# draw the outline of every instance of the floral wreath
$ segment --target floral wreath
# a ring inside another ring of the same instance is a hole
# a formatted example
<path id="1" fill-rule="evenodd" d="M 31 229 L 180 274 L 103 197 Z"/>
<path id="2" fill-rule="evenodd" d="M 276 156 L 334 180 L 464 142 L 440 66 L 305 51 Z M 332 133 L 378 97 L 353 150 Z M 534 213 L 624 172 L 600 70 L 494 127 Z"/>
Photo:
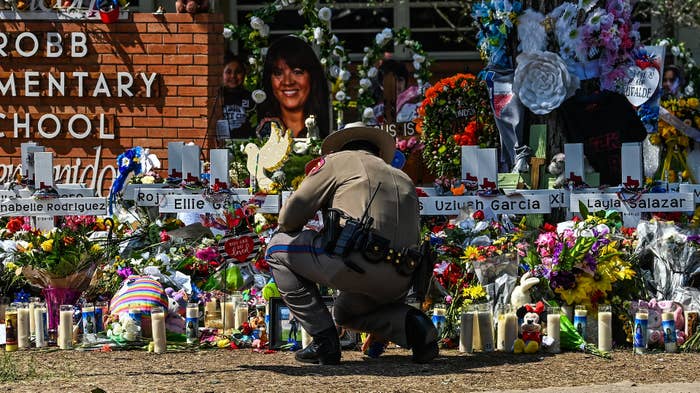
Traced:
<path id="1" fill-rule="evenodd" d="M 662 150 L 663 159 L 655 178 L 675 182 L 681 179 L 689 180 L 694 184 L 696 179 L 694 175 L 691 171 L 687 163 L 687 156 L 692 140 L 683 132 L 673 125 L 668 123 L 662 117 L 658 124 L 658 132 L 650 135 L 648 140 L 654 145 L 659 146 Z M 700 99 L 693 97 L 688 98 L 673 98 L 661 101 L 661 106 L 665 108 L 674 116 L 682 121 L 685 126 L 700 129 Z"/>
<path id="2" fill-rule="evenodd" d="M 461 146 L 468 145 L 477 145 L 483 147 L 496 147 L 498 143 L 498 133 L 490 107 L 488 91 L 484 82 L 469 74 L 458 74 L 439 81 L 425 92 L 425 98 L 418 110 L 417 130 L 422 133 L 422 140 L 425 145 L 423 152 L 423 158 L 428 169 L 437 176 L 460 176 L 461 168 Z M 461 117 L 465 117 L 467 125 L 459 129 L 455 129 L 455 120 Z M 458 111 L 463 108 L 469 113 L 464 116 L 458 116 Z"/>
<path id="3" fill-rule="evenodd" d="M 303 29 L 297 36 L 310 44 L 317 44 L 319 51 L 319 59 L 332 85 L 333 105 L 336 110 L 342 110 L 348 107 L 351 99 L 347 92 L 347 83 L 352 75 L 347 68 L 350 63 L 349 57 L 344 48 L 344 43 L 330 31 L 331 9 L 327 7 L 317 8 L 318 0 L 301 0 L 298 5 L 293 5 L 297 0 L 276 0 L 266 6 L 258 9 L 248 15 L 250 24 L 240 25 L 226 24 L 224 30 L 224 38 L 243 41 L 244 48 L 250 52 L 249 59 L 250 70 L 245 81 L 245 86 L 248 90 L 253 91 L 252 98 L 258 104 L 263 102 L 267 98 L 261 89 L 264 60 L 270 43 L 269 38 L 270 29 L 269 25 L 279 11 L 291 6 L 298 8 L 298 13 L 305 18 L 306 23 Z"/>
<path id="4" fill-rule="evenodd" d="M 432 61 L 422 47 L 421 43 L 410 38 L 410 29 L 403 28 L 396 31 L 390 28 L 386 28 L 376 35 L 374 43 L 371 47 L 365 47 L 362 62 L 356 69 L 360 78 L 359 84 L 357 104 L 363 119 L 370 119 L 374 117 L 373 108 L 375 102 L 372 92 L 373 78 L 377 77 L 378 71 L 377 64 L 391 42 L 393 46 L 400 45 L 404 45 L 412 52 L 413 66 L 415 70 L 414 77 L 417 81 L 420 93 L 423 94 L 425 84 L 431 76 L 430 67 Z"/>

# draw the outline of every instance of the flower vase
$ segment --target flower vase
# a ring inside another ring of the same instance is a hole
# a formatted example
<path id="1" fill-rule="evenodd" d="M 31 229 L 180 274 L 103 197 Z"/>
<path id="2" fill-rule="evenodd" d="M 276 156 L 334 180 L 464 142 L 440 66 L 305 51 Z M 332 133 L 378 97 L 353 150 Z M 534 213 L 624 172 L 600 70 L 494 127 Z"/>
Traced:
<path id="1" fill-rule="evenodd" d="M 80 297 L 82 293 L 82 291 L 70 288 L 60 288 L 48 287 L 41 290 L 45 298 L 47 307 L 47 311 L 48 327 L 49 331 L 58 329 L 60 306 L 64 304 L 70 305 L 74 305 Z"/>

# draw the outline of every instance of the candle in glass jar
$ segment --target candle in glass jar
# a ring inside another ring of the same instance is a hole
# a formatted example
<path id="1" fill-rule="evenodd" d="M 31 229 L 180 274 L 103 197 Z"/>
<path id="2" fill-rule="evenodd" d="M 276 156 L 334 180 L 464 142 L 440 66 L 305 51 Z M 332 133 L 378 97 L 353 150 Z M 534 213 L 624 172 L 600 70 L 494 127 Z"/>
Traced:
<path id="1" fill-rule="evenodd" d="M 18 314 L 17 319 L 17 338 L 18 348 L 21 349 L 30 348 L 30 337 L 31 333 L 30 326 L 30 311 L 28 303 L 20 303 L 17 310 Z"/>
<path id="2" fill-rule="evenodd" d="M 301 329 L 302 341 L 302 348 L 306 348 L 311 342 L 313 339 L 309 333 L 302 327 Z"/>
<path id="3" fill-rule="evenodd" d="M 671 353 L 676 352 L 677 350 L 676 339 L 674 314 L 672 310 L 668 309 L 664 309 L 662 313 L 662 326 L 664 337 L 665 351 Z"/>
<path id="4" fill-rule="evenodd" d="M 96 321 L 95 308 L 93 303 L 84 303 L 82 310 L 82 321 L 83 333 L 84 341 L 88 340 L 89 335 L 93 335 L 96 334 Z"/>
<path id="5" fill-rule="evenodd" d="M 17 323 L 18 317 L 17 304 L 13 303 L 6 307 L 5 314 L 5 351 L 10 352 L 17 351 L 18 347 L 17 338 Z"/>
<path id="6" fill-rule="evenodd" d="M 235 311 L 236 299 L 232 296 L 228 296 L 227 300 L 222 304 L 222 310 L 223 328 L 225 331 L 231 329 L 237 329 L 239 326 L 235 326 Z"/>
<path id="7" fill-rule="evenodd" d="M 582 305 L 577 305 L 574 311 L 574 319 L 573 323 L 575 328 L 584 340 L 586 340 L 587 333 L 587 309 Z"/>
<path id="8" fill-rule="evenodd" d="M 241 326 L 245 323 L 248 322 L 248 305 L 244 302 L 240 304 L 237 304 L 235 312 L 235 325 L 237 328 Z"/>
<path id="9" fill-rule="evenodd" d="M 74 310 L 72 305 L 61 305 L 60 308 L 59 320 L 58 333 L 58 344 L 60 349 L 72 349 L 73 327 L 73 314 Z"/>
<path id="10" fill-rule="evenodd" d="M 480 304 L 478 310 L 477 317 L 479 329 L 479 333 L 482 351 L 486 352 L 490 352 L 494 350 L 494 342 L 493 319 L 492 313 L 489 304 Z"/>
<path id="11" fill-rule="evenodd" d="M 109 306 L 108 302 L 101 301 L 95 303 L 95 310 L 96 332 L 100 332 L 104 331 L 105 321 L 104 322 L 105 317 L 109 315 Z"/>
<path id="12" fill-rule="evenodd" d="M 635 314 L 633 340 L 634 354 L 643 354 L 645 353 L 648 336 L 647 328 L 648 326 L 648 309 L 640 308 Z"/>
<path id="13" fill-rule="evenodd" d="M 35 344 L 37 348 L 46 347 L 47 345 L 48 334 L 47 333 L 47 310 L 45 304 L 41 303 L 36 303 L 34 307 L 34 312 L 33 312 L 35 324 L 34 337 L 35 335 Z"/>
<path id="14" fill-rule="evenodd" d="M 41 300 L 40 298 L 36 297 L 30 297 L 29 302 L 29 326 L 30 336 L 35 334 L 35 316 L 34 314 L 35 304 L 40 302 Z"/>
<path id="15" fill-rule="evenodd" d="M 199 307 L 197 303 L 188 303 L 186 310 L 186 338 L 188 344 L 194 344 L 198 342 L 199 313 Z"/>
<path id="16" fill-rule="evenodd" d="M 153 307 L 151 310 L 151 325 L 152 337 L 154 345 L 154 353 L 164 353 L 167 348 L 166 338 L 165 321 L 165 315 L 163 307 Z"/>
<path id="17" fill-rule="evenodd" d="M 473 351 L 473 341 L 474 319 L 474 309 L 470 306 L 466 311 L 462 313 L 460 321 L 460 334 L 459 351 L 465 353 Z"/>
<path id="18" fill-rule="evenodd" d="M 497 348 L 499 351 L 510 352 L 513 350 L 513 346 L 516 339 L 518 330 L 517 321 L 517 317 L 510 305 L 505 305 L 501 308 L 501 312 L 498 317 Z"/>
<path id="19" fill-rule="evenodd" d="M 217 300 L 215 299 L 211 299 L 205 303 L 205 314 L 212 314 L 216 312 L 217 310 Z"/>
<path id="20" fill-rule="evenodd" d="M 442 304 L 436 304 L 433 309 L 432 321 L 438 332 L 438 337 L 441 337 L 444 328 L 446 323 L 446 307 Z"/>
<path id="21" fill-rule="evenodd" d="M 561 326 L 560 322 L 561 314 L 561 308 L 554 306 L 548 308 L 547 317 L 547 334 L 552 340 L 548 350 L 551 353 L 560 353 L 561 349 L 560 344 L 560 338 Z"/>
<path id="22" fill-rule="evenodd" d="M 604 351 L 610 351 L 612 348 L 612 313 L 610 305 L 599 305 L 598 312 L 598 346 L 599 350 Z"/>

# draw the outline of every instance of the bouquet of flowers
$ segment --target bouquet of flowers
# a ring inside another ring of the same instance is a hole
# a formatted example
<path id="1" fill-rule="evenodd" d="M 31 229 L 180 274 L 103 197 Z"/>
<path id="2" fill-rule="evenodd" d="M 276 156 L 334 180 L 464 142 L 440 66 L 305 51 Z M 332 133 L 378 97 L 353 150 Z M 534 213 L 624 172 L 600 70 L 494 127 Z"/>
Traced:
<path id="1" fill-rule="evenodd" d="M 688 166 L 686 159 L 691 142 L 689 138 L 684 131 L 692 128 L 696 130 L 700 129 L 700 99 L 693 97 L 688 98 L 673 98 L 661 101 L 661 105 L 669 114 L 661 114 L 657 133 L 650 135 L 649 141 L 662 149 L 663 160 L 655 177 L 659 179 L 665 179 L 671 182 L 679 181 L 679 177 L 695 183 L 695 179 Z"/>
<path id="2" fill-rule="evenodd" d="M 465 306 L 486 301 L 487 297 L 487 288 L 483 285 L 492 284 L 489 280 L 480 281 L 479 277 L 494 276 L 481 266 L 489 259 L 505 255 L 508 247 L 504 241 L 492 241 L 506 232 L 503 226 L 499 221 L 485 219 L 483 212 L 476 211 L 458 219 L 452 223 L 433 226 L 429 234 L 431 245 L 437 250 L 437 262 L 434 268 L 433 273 L 444 297 L 441 301 L 447 305 L 445 329 L 442 330 L 444 339 L 456 335 L 459 317 Z"/>
<path id="3" fill-rule="evenodd" d="M 610 211 L 588 215 L 582 206 L 583 219 L 576 219 L 560 223 L 555 227 L 547 223 L 527 253 L 524 260 L 532 271 L 534 276 L 543 278 L 548 281 L 549 287 L 568 305 L 578 304 L 590 306 L 605 301 L 613 291 L 613 284 L 632 279 L 636 274 L 632 262 L 630 245 L 619 232 L 621 221 L 619 213 Z"/>

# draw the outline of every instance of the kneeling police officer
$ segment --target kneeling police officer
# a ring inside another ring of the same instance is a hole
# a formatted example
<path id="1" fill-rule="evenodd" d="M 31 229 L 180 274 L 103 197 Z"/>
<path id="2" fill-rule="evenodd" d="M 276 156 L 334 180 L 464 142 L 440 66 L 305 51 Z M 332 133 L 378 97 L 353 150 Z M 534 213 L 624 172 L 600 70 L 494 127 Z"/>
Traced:
<path id="1" fill-rule="evenodd" d="M 335 323 L 351 330 L 369 333 L 376 341 L 391 341 L 403 347 L 412 349 L 413 361 L 424 364 L 438 355 L 437 332 L 428 316 L 404 303 L 411 284 L 411 277 L 421 260 L 418 248 L 420 226 L 418 200 L 414 184 L 406 174 L 390 165 L 394 156 L 395 142 L 389 134 L 379 129 L 353 124 L 328 136 L 322 144 L 322 156 L 307 167 L 307 176 L 283 206 L 279 216 L 279 232 L 269 241 L 267 259 L 283 299 L 306 331 L 313 337 L 313 341 L 294 355 L 298 361 L 310 363 L 339 364 L 341 349 Z M 337 289 L 339 294 L 335 300 L 332 316 L 324 304 L 316 284 Z M 324 228 L 321 233 L 304 228 L 305 224 L 320 210 L 324 213 Z"/>

